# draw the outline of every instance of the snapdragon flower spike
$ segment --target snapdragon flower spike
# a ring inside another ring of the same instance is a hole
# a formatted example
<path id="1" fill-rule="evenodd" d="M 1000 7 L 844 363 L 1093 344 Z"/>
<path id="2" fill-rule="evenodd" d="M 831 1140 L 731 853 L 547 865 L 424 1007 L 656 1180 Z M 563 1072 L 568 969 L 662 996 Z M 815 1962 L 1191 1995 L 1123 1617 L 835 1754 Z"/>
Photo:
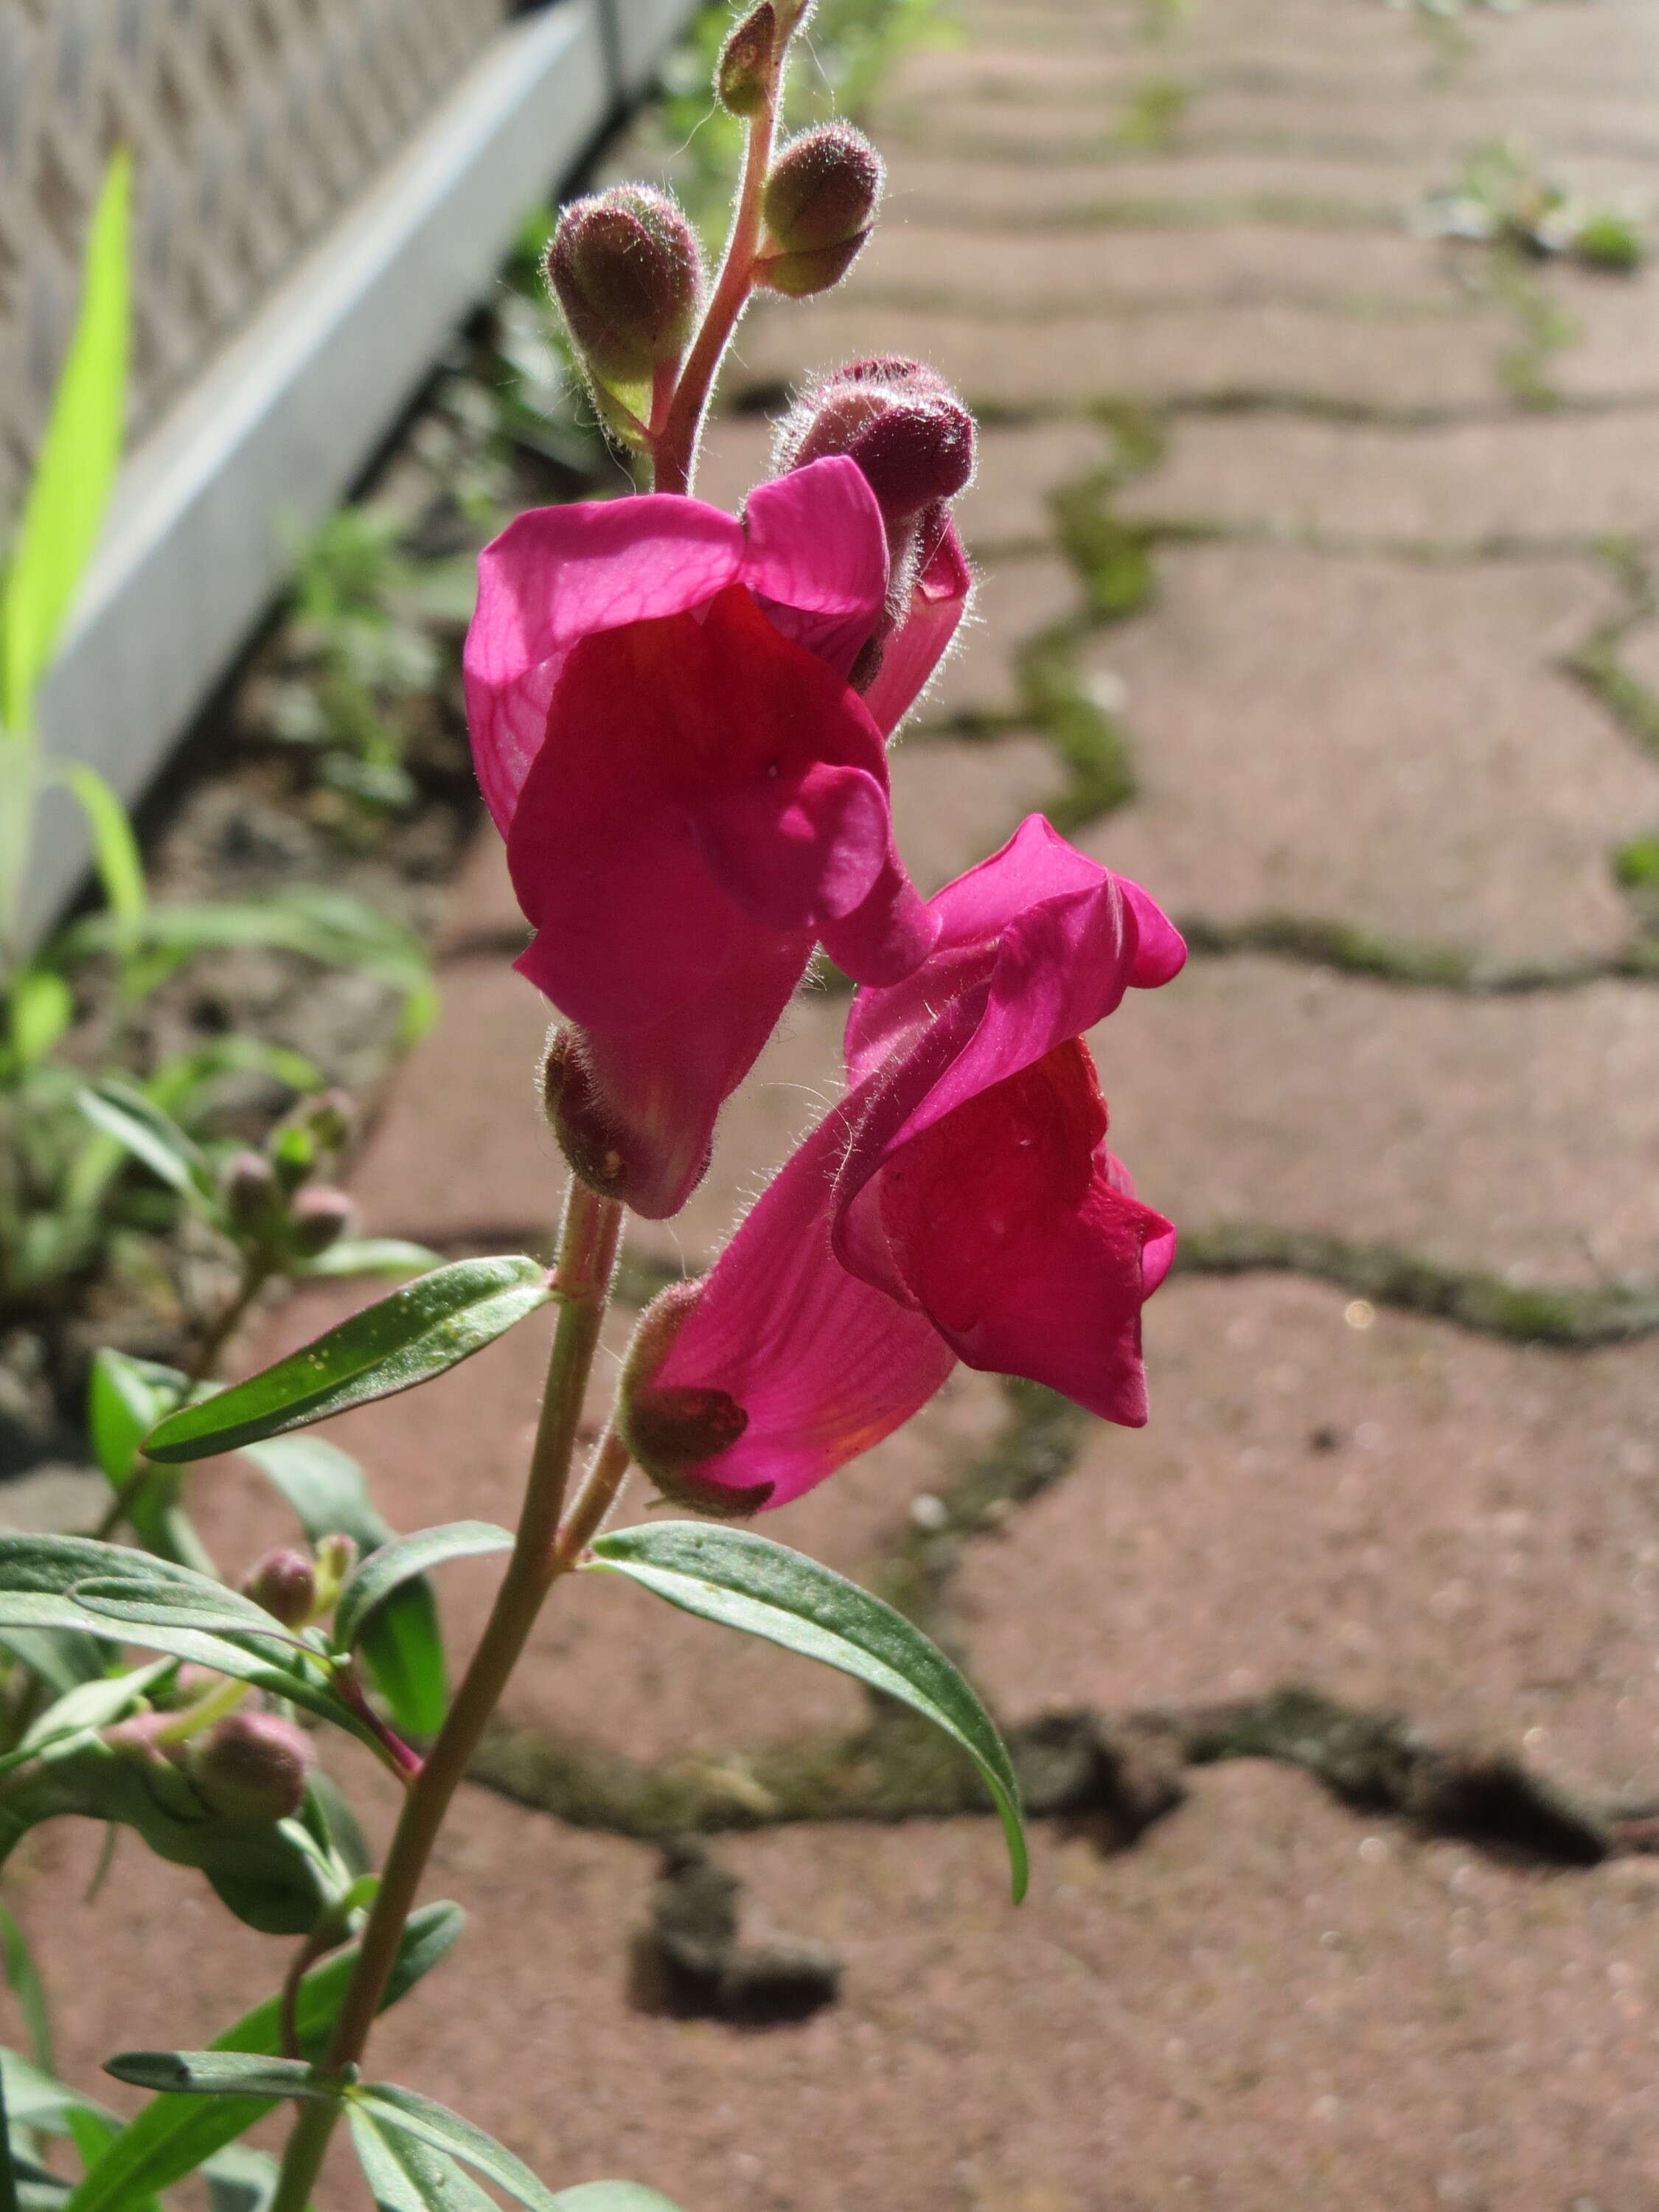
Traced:
<path id="1" fill-rule="evenodd" d="M 1115 1010 L 1127 988 L 1160 986 L 1183 964 L 1182 939 L 1144 890 L 1087 859 L 1034 816 L 998 854 L 948 886 L 930 903 L 940 930 L 929 959 L 898 984 L 859 992 L 847 1028 L 848 1096 L 805 1140 L 762 1196 L 706 1280 L 666 1292 L 644 1316 L 623 1387 L 623 1435 L 635 1457 L 668 1494 L 706 1511 L 739 1515 L 787 1503 L 891 1431 L 933 1395 L 957 1361 L 1047 1383 L 1106 1419 L 1137 1426 L 1147 1418 L 1139 1310 L 1172 1264 L 1175 1229 L 1136 1198 L 1127 1173 L 1106 1147 L 1107 1111 L 1082 1033 Z"/>
<path id="2" fill-rule="evenodd" d="M 704 1170 L 717 1109 L 751 1066 L 799 980 L 816 939 L 859 981 L 895 982 L 923 958 L 939 927 L 906 876 L 893 844 L 883 733 L 847 679 L 879 620 L 888 585 L 884 532 L 876 500 L 854 463 L 834 457 L 756 489 L 740 521 L 696 500 L 663 494 L 521 514 L 480 556 L 480 597 L 464 656 L 475 764 L 535 939 L 517 963 L 571 1025 L 550 1055 L 548 1091 L 571 1164 L 596 1187 L 653 1218 L 677 1212 Z"/>
<path id="3" fill-rule="evenodd" d="M 877 496 L 888 536 L 890 577 L 886 607 L 853 677 L 873 718 L 885 732 L 893 730 L 928 683 L 955 637 L 971 598 L 972 574 L 951 516 L 950 501 L 971 483 L 977 457 L 973 416 L 943 379 L 924 365 L 903 356 L 877 356 L 849 364 L 809 389 L 781 427 L 774 462 L 780 471 L 803 468 L 830 454 L 845 454 L 857 464 Z"/>

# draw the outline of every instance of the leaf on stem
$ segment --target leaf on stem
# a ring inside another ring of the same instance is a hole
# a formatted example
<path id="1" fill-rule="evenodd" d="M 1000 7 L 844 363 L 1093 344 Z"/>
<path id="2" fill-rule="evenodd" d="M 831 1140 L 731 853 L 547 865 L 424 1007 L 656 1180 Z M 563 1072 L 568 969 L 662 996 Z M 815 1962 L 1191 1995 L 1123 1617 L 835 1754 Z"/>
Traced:
<path id="1" fill-rule="evenodd" d="M 173 1406 L 186 1389 L 186 1378 L 177 1369 L 136 1358 L 108 1346 L 94 1355 L 88 1384 L 87 1413 L 89 1437 L 99 1467 L 114 1487 L 122 1487 L 137 1470 L 142 1437 Z"/>
<path id="2" fill-rule="evenodd" d="M 416 2142 L 467 2164 L 531 2212 L 562 2212 L 558 2199 L 543 2185 L 524 2162 L 475 2125 L 436 2101 L 391 2084 L 365 2084 L 346 2093 L 352 2106 L 366 2112 L 380 2130 Z"/>
<path id="3" fill-rule="evenodd" d="M 182 1128 L 140 1091 L 118 1079 L 108 1078 L 77 1091 L 75 1100 L 82 1114 L 191 1203 L 210 1208 L 214 1198 L 212 1173 L 205 1156 Z"/>
<path id="4" fill-rule="evenodd" d="M 446 1561 L 512 1549 L 512 1533 L 496 1525 L 474 1520 L 436 1526 L 397 1539 L 380 1548 L 362 1563 L 343 1591 L 336 1612 L 334 1626 L 337 1648 L 348 1651 L 356 1644 L 369 1615 L 403 1585 Z"/>
<path id="5" fill-rule="evenodd" d="M 545 1268 L 532 1258 L 518 1256 L 454 1262 L 397 1291 L 263 1372 L 165 1419 L 145 1442 L 149 1456 L 167 1462 L 189 1461 L 229 1450 L 323 1420 L 351 1407 L 417 1386 L 470 1358 L 550 1299 Z"/>
<path id="6" fill-rule="evenodd" d="M 174 2094 L 252 2096 L 331 2101 L 343 2094 L 341 2080 L 301 2061 L 264 2055 L 210 2050 L 185 2051 L 140 2051 L 118 2053 L 104 2062 L 104 2070 L 117 2079 L 143 2088 Z"/>
<path id="7" fill-rule="evenodd" d="M 497 2212 L 496 2201 L 487 2195 L 454 2160 L 410 2136 L 386 2129 L 368 2110 L 355 2100 L 347 2108 L 354 2148 L 379 2212 Z"/>
<path id="8" fill-rule="evenodd" d="M 1002 1739 L 974 1691 L 945 1654 L 892 1607 L 817 1562 L 750 1531 L 674 1521 L 623 1530 L 595 1540 L 591 1568 L 621 1574 L 686 1611 L 829 1664 L 912 1708 L 948 1735 L 973 1759 L 995 1803 L 1007 1838 L 1016 1903 L 1025 1894 L 1028 1868 L 1017 1778 Z"/>
<path id="9" fill-rule="evenodd" d="M 659 2192 L 642 2185 L 623 2180 L 599 2180 L 560 2191 L 555 2200 L 561 2212 L 679 2212 L 679 2209 Z"/>
<path id="10" fill-rule="evenodd" d="M 64 2212 L 124 2212 L 136 2194 L 165 2188 L 207 2164 L 272 2108 L 274 2100 L 258 2095 L 212 2100 L 163 2093 L 141 2111 L 72 2193 Z M 444 1956 L 459 1933 L 465 1918 L 458 1905 L 439 1901 L 411 1914 L 380 2010 L 394 2003 Z M 296 2014 L 301 2049 L 319 2056 L 356 1962 L 356 1945 L 313 1967 L 300 1983 Z M 275 2054 L 281 2049 L 280 2002 L 273 1996 L 215 2039 L 216 2050 Z"/>

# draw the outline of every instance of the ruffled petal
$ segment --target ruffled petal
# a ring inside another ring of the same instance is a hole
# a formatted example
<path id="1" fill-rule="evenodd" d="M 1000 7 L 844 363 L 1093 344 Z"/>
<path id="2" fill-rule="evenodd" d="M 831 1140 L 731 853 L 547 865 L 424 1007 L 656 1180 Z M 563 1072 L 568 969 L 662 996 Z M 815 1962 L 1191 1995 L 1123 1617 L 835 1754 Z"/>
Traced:
<path id="1" fill-rule="evenodd" d="M 701 1462 L 646 1467 L 674 1493 L 708 1506 L 722 1491 L 744 1510 L 785 1504 L 898 1427 L 935 1392 L 955 1364 L 952 1353 L 921 1314 L 905 1310 L 842 1268 L 830 1249 L 829 1228 L 836 1163 L 846 1141 L 846 1109 L 838 1109 L 806 1139 L 762 1196 L 693 1300 L 648 1388 L 659 1392 L 694 1394 L 694 1404 L 728 1400 L 741 1418 L 738 1441 Z M 636 1425 L 635 1448 L 649 1425 Z"/>
<path id="2" fill-rule="evenodd" d="M 750 913 L 776 927 L 817 931 L 862 907 L 886 864 L 891 834 L 886 792 L 866 770 L 817 761 L 800 774 L 748 785 L 695 811 L 696 839 L 710 868 L 731 897 Z"/>
<path id="3" fill-rule="evenodd" d="M 744 556 L 743 528 L 733 518 L 701 501 L 665 494 L 532 510 L 518 516 L 479 556 L 479 595 L 463 654 L 464 676 L 476 771 L 492 817 L 505 837 L 526 776 L 547 736 L 550 703 L 567 655 L 576 642 L 593 633 L 695 608 L 736 578 Z"/>
<path id="4" fill-rule="evenodd" d="M 881 616 L 888 585 L 888 556 L 880 509 L 864 475 L 851 459 L 834 456 L 763 483 L 750 493 L 743 516 L 745 545 L 741 575 L 781 634 L 808 649 L 845 682 Z"/>
<path id="5" fill-rule="evenodd" d="M 908 608 L 884 644 L 879 670 L 864 694 L 866 706 L 883 735 L 890 735 L 925 688 L 953 639 L 972 592 L 972 574 L 953 524 L 946 521 L 935 549 L 913 585 Z"/>
<path id="6" fill-rule="evenodd" d="M 964 1362 L 977 1368 L 1024 1376 L 1054 1388 L 1104 1419 L 1138 1426 L 1147 1416 L 1139 1314 L 1149 1291 L 1146 1249 L 1172 1233 L 1167 1222 L 1115 1187 L 1097 1156 L 1107 1118 L 1091 1063 L 1082 1043 L 1073 1042 L 956 1109 L 892 1154 L 872 1188 L 891 1264 L 920 1309 Z"/>

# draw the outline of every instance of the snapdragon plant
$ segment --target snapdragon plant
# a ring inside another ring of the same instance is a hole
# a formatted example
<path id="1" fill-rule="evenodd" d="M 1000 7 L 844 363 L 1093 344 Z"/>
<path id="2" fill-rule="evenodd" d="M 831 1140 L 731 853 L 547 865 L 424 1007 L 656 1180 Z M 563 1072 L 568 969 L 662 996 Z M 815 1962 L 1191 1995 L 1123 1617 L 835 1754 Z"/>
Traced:
<path id="1" fill-rule="evenodd" d="M 884 179 L 874 148 L 843 123 L 777 138 L 786 57 L 811 0 L 762 0 L 729 33 L 714 86 L 745 147 L 725 251 L 711 276 L 684 212 L 664 192 L 624 185 L 567 209 L 549 250 L 548 277 L 604 421 L 655 487 L 641 495 L 523 514 L 484 551 L 465 666 L 476 769 L 533 938 L 516 964 L 555 1012 L 539 1082 L 569 1173 L 553 1262 L 514 1254 L 440 1266 L 246 1380 L 112 1371 L 106 1445 L 137 1479 L 116 1494 L 148 1549 L 77 1536 L 0 1538 L 0 1635 L 44 1692 L 0 1762 L 0 1838 L 64 1811 L 126 1823 L 160 1854 L 204 1875 L 230 1911 L 290 1942 L 283 1981 L 206 2050 L 125 2051 L 108 2068 L 155 2096 L 126 2128 L 38 2072 L 16 2076 L 34 2127 L 70 2123 L 86 2170 L 65 2186 L 26 2144 L 25 2184 L 69 2212 L 125 2212 L 200 2168 L 221 2198 L 302 2212 L 343 2124 L 382 2212 L 482 2205 L 481 2180 L 534 2212 L 662 2212 L 667 2201 L 638 2182 L 545 2179 L 429 2093 L 376 2078 L 374 2026 L 455 1941 L 459 1914 L 423 1897 L 433 1845 L 543 1608 L 623 1579 L 708 1622 L 833 1666 L 929 1719 L 972 1761 L 1003 1819 L 1017 1899 L 1027 1879 L 1017 1778 L 992 1718 L 951 1662 L 896 1610 L 752 1526 L 897 1428 L 961 1363 L 1045 1382 L 1111 1421 L 1146 1419 L 1139 1310 L 1170 1267 L 1176 1237 L 1106 1145 L 1107 1109 L 1084 1032 L 1180 969 L 1185 948 L 1152 898 L 1032 817 L 1000 852 L 924 901 L 894 839 L 885 746 L 953 641 L 973 585 L 951 508 L 975 467 L 973 418 L 937 374 L 894 356 L 844 363 L 805 391 L 780 431 L 772 473 L 733 517 L 693 495 L 697 451 L 714 376 L 754 294 L 808 295 L 837 283 L 869 234 Z M 847 1090 L 766 1190 L 705 1279 L 671 1285 L 641 1314 L 602 1433 L 582 1452 L 580 1419 L 628 1215 L 672 1217 L 705 1174 L 717 1115 L 749 1072 L 820 945 L 857 986 L 846 1026 Z M 314 1431 L 337 1413 L 429 1382 L 538 1313 L 553 1318 L 542 1402 L 513 1528 L 466 1520 L 393 1537 L 374 1516 L 357 1470 Z M 183 1510 L 175 1471 L 228 1452 L 250 1456 L 291 1501 L 303 1539 L 228 1579 L 139 1528 L 140 1509 Z M 503 1560 L 489 1619 L 451 1695 L 434 1664 L 425 1584 L 448 1560 L 487 1553 Z M 376 1869 L 315 1744 L 332 1729 L 356 1738 L 398 1778 L 402 1811 Z M 633 1466 L 684 1515 L 607 1527 Z M 291 2108 L 286 2146 L 273 2173 L 235 2146 L 276 2105 Z M 236 1201 L 252 1223 L 269 1186 L 250 1170 Z"/>

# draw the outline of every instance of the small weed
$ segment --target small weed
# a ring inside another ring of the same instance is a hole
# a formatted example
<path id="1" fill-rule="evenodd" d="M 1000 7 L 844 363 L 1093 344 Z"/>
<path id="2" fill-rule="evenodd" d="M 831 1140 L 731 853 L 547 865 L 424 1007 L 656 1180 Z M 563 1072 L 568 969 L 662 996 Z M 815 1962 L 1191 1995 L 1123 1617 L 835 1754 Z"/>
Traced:
<path id="1" fill-rule="evenodd" d="M 1178 79 L 1159 76 L 1147 78 L 1133 88 L 1111 135 L 1115 143 L 1125 148 L 1145 151 L 1168 151 L 1194 97 L 1191 87 Z"/>
<path id="2" fill-rule="evenodd" d="M 1564 257 L 1602 271 L 1629 273 L 1640 264 L 1645 252 L 1641 229 L 1632 216 L 1620 210 L 1591 205 L 1551 178 L 1517 141 L 1505 140 L 1485 144 L 1471 153 L 1456 183 L 1430 192 L 1423 204 L 1417 226 L 1427 235 L 1506 249 L 1522 258 L 1540 260 Z"/>

